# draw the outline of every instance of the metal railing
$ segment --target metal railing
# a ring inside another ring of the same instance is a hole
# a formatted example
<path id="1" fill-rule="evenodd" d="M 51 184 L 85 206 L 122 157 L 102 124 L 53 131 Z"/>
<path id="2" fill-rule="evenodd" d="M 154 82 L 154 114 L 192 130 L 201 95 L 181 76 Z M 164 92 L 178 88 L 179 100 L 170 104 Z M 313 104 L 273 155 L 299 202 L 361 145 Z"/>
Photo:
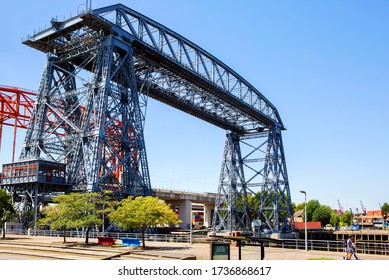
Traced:
<path id="1" fill-rule="evenodd" d="M 361 241 L 356 243 L 356 253 L 368 254 L 385 255 L 389 255 L 389 242 L 367 242 Z M 345 252 L 344 241 L 320 240 L 308 240 L 308 250 L 315 250 L 320 251 Z M 268 247 L 274 247 L 292 249 L 305 249 L 305 239 L 285 239 L 280 243 L 273 243 L 267 242 L 266 245 Z"/>
<path id="2" fill-rule="evenodd" d="M 162 234 L 146 233 L 145 238 L 147 242 L 161 242 L 200 243 L 206 243 L 207 236 L 203 235 L 178 234 Z M 368 242 L 360 241 L 356 243 L 357 247 L 356 253 L 367 254 L 382 255 L 389 256 L 389 242 Z M 308 250 L 336 252 L 345 252 L 344 241 L 320 240 L 308 240 Z M 300 249 L 305 250 L 305 239 L 283 239 L 282 242 L 277 243 L 265 242 L 265 246 L 270 248 Z M 54 237 L 63 237 L 63 231 L 45 230 L 7 230 L 6 234 L 28 235 Z M 110 236 L 119 240 L 123 238 L 141 238 L 141 233 L 110 232 Z M 85 231 L 81 230 L 70 230 L 65 232 L 67 238 L 85 238 Z M 102 235 L 102 232 L 94 231 L 90 231 L 89 238 L 96 238 Z"/>
<path id="3" fill-rule="evenodd" d="M 191 237 L 189 233 L 185 234 L 163 234 L 145 233 L 145 241 L 166 242 L 173 242 L 190 243 L 192 237 L 192 242 L 205 242 L 207 236 L 203 235 L 197 235 L 193 234 Z M 26 235 L 32 236 L 55 237 L 63 237 L 64 233 L 63 231 L 53 230 L 24 230 L 15 230 L 7 230 L 5 234 Z M 142 238 L 141 233 L 110 232 L 109 235 L 113 238 L 119 240 L 123 238 Z M 68 238 L 86 238 L 85 231 L 81 230 L 67 230 L 64 235 Z M 103 235 L 103 232 L 95 231 L 89 231 L 89 238 L 96 238 L 99 236 Z"/>

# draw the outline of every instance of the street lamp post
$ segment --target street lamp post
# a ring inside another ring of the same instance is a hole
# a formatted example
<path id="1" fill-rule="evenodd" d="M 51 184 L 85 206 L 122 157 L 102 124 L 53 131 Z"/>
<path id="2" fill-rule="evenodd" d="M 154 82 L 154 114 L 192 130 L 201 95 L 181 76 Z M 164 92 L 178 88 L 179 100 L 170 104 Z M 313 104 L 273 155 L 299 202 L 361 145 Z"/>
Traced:
<path id="1" fill-rule="evenodd" d="M 305 249 L 307 252 L 308 248 L 308 244 L 307 227 L 307 199 L 306 192 L 303 190 L 299 191 L 304 194 L 305 198 L 304 213 L 304 219 L 305 235 Z"/>

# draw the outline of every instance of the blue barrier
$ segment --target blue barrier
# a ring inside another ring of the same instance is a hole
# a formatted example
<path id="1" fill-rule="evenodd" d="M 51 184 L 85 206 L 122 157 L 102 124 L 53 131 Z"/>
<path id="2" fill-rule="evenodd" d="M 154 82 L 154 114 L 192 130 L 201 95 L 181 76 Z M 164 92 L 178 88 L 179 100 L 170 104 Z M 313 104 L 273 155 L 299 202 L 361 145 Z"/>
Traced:
<path id="1" fill-rule="evenodd" d="M 138 238 L 122 238 L 121 241 L 122 241 L 122 245 L 125 246 L 140 246 L 141 242 Z"/>

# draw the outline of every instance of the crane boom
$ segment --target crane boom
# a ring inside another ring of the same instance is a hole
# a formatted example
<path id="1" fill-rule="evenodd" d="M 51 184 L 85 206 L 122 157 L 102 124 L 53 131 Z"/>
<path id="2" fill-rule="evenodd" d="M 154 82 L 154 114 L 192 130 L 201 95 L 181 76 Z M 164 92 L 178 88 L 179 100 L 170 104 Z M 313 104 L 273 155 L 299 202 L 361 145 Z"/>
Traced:
<path id="1" fill-rule="evenodd" d="M 341 214 L 343 214 L 344 211 L 343 208 L 340 203 L 339 199 L 336 201 L 338 202 L 339 212 Z"/>
<path id="2" fill-rule="evenodd" d="M 363 214 L 366 214 L 366 209 L 363 204 L 362 200 L 360 201 L 361 205 L 361 210 Z"/>

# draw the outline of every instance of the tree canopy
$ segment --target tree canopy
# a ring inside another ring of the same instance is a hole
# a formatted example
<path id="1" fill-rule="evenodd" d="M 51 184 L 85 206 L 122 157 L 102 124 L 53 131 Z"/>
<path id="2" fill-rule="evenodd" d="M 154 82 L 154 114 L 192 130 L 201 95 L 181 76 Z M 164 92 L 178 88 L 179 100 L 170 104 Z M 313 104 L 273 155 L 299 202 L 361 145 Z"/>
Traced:
<path id="1" fill-rule="evenodd" d="M 115 210 L 111 212 L 108 216 L 112 223 L 117 223 L 122 228 L 126 230 L 129 229 L 141 229 L 143 246 L 145 248 L 145 240 L 144 235 L 147 228 L 159 225 L 177 225 L 180 221 L 172 209 L 167 205 L 156 197 L 146 196 L 148 197 L 138 197 L 134 198 L 132 197 L 122 200 L 121 205 Z"/>
<path id="2" fill-rule="evenodd" d="M 71 228 L 85 227 L 86 229 L 85 243 L 88 243 L 89 231 L 93 226 L 99 226 L 103 224 L 102 213 L 108 213 L 111 209 L 112 203 L 108 198 L 110 197 L 109 193 L 102 194 L 98 193 L 73 193 L 69 194 L 56 196 L 53 200 L 58 205 L 47 207 L 44 211 L 45 217 L 39 220 L 39 225 L 49 225 L 52 230 L 59 229 L 64 229 L 64 242 L 66 242 L 65 231 Z"/>
<path id="3" fill-rule="evenodd" d="M 340 217 L 340 225 L 343 226 L 347 226 L 351 225 L 353 220 L 353 216 L 351 212 L 347 211 L 343 213 Z"/>
<path id="4" fill-rule="evenodd" d="M 339 223 L 337 215 L 331 208 L 330 206 L 325 205 L 321 205 L 319 201 L 315 199 L 308 201 L 306 206 L 307 212 L 307 221 L 320 221 L 322 225 L 323 226 L 330 223 L 334 225 L 335 226 Z M 304 203 L 300 203 L 297 207 L 304 209 Z M 303 215 L 303 221 L 304 219 L 304 213 Z"/>
<path id="5" fill-rule="evenodd" d="M 381 207 L 381 209 L 385 215 L 389 214 L 389 204 L 385 202 Z"/>
<path id="6" fill-rule="evenodd" d="M 338 213 L 334 212 L 333 211 L 331 215 L 330 224 L 333 225 L 336 229 L 339 226 L 340 222 L 340 217 Z"/>
<path id="7" fill-rule="evenodd" d="M 303 202 L 297 205 L 294 203 L 292 203 L 293 211 L 295 212 L 300 210 L 304 210 L 305 206 L 305 202 Z"/>
<path id="8" fill-rule="evenodd" d="M 312 215 L 312 221 L 320 221 L 322 225 L 323 226 L 330 223 L 332 214 L 333 212 L 331 208 L 331 207 L 325 205 L 321 205 L 315 209 Z"/>
<path id="9" fill-rule="evenodd" d="M 308 201 L 306 206 L 307 216 L 307 221 L 312 221 L 313 219 L 313 214 L 316 209 L 316 208 L 320 207 L 320 204 L 318 200 L 311 200 L 309 201 Z"/>
<path id="10" fill-rule="evenodd" d="M 4 189 L 0 189 L 0 220 L 3 230 L 2 238 L 4 239 L 5 237 L 5 224 L 15 212 L 15 210 L 12 203 L 12 196 L 5 191 Z"/>

